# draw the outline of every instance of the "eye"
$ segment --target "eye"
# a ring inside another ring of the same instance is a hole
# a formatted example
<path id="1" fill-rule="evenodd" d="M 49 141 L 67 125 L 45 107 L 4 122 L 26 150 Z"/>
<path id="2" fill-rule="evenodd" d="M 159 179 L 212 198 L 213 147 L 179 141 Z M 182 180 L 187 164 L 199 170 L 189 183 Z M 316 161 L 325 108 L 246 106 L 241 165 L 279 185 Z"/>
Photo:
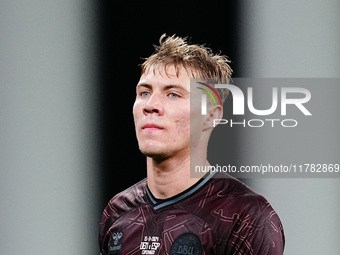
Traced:
<path id="1" fill-rule="evenodd" d="M 179 98 L 179 95 L 174 93 L 170 93 L 169 96 L 171 98 Z"/>
<path id="2" fill-rule="evenodd" d="M 139 94 L 143 97 L 147 97 L 150 96 L 150 92 L 144 91 Z"/>

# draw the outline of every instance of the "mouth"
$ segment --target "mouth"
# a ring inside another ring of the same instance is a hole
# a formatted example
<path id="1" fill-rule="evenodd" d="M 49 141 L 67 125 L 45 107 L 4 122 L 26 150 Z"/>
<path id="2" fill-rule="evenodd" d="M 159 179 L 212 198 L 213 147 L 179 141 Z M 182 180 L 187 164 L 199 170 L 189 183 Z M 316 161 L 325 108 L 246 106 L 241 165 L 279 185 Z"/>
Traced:
<path id="1" fill-rule="evenodd" d="M 148 124 L 147 124 L 143 126 L 142 125 L 142 130 L 145 131 L 153 132 L 154 131 L 160 131 L 164 129 L 164 128 L 160 126 L 155 124 L 150 123 Z"/>

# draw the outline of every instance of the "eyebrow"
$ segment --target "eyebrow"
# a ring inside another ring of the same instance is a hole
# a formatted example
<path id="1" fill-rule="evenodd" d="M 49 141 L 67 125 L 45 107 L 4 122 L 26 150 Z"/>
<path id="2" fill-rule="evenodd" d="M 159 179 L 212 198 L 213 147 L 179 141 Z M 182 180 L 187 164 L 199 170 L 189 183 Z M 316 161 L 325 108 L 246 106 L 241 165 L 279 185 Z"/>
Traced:
<path id="1" fill-rule="evenodd" d="M 168 84 L 170 85 L 165 85 L 163 89 L 163 90 L 167 90 L 175 88 L 181 90 L 185 91 L 185 92 L 189 93 L 189 91 L 182 86 L 177 84 Z M 153 85 L 146 83 L 139 83 L 138 85 L 137 83 L 137 88 L 141 87 L 145 87 L 149 89 L 152 89 Z"/>

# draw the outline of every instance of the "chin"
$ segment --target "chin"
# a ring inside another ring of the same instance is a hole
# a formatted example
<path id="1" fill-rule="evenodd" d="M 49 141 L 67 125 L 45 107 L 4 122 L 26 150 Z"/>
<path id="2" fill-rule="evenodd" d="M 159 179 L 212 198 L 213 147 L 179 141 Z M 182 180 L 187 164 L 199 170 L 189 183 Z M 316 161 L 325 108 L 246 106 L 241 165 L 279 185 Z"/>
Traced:
<path id="1" fill-rule="evenodd" d="M 166 155 L 167 153 L 157 150 L 153 149 L 140 149 L 141 152 L 146 156 L 152 158 L 162 158 L 166 157 Z"/>
<path id="2" fill-rule="evenodd" d="M 157 146 L 153 145 L 152 146 L 148 145 L 149 146 L 140 146 L 140 151 L 146 156 L 152 158 L 163 159 L 169 157 L 169 150 L 162 148 L 157 148 Z"/>

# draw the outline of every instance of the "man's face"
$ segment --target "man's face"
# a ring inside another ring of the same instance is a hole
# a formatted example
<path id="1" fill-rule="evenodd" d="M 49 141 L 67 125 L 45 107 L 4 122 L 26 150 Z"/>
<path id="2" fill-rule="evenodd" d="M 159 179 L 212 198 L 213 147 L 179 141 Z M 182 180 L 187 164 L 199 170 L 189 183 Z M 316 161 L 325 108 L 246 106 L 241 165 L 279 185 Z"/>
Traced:
<path id="1" fill-rule="evenodd" d="M 167 67 L 167 75 L 164 71 L 163 66 L 157 66 L 143 74 L 137 86 L 137 94 L 133 109 L 134 118 L 137 138 L 139 143 L 139 147 L 143 154 L 149 157 L 163 159 L 177 155 L 188 155 L 190 152 L 190 77 L 184 68 L 181 68 L 177 78 L 174 66 Z"/>

